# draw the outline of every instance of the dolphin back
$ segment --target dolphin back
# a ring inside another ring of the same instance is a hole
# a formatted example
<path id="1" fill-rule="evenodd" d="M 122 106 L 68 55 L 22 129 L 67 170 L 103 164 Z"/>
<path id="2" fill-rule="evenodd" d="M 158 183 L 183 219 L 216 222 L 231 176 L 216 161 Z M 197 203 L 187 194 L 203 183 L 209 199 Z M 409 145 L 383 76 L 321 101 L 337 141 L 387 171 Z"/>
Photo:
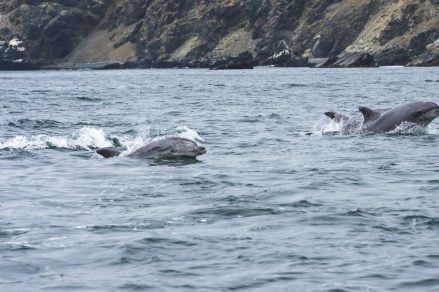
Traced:
<path id="1" fill-rule="evenodd" d="M 186 138 L 174 137 L 157 140 L 138 149 L 129 155 L 130 157 L 141 158 L 162 158 L 185 157 L 195 157 L 207 153 L 204 147 L 200 146 L 195 142 Z"/>

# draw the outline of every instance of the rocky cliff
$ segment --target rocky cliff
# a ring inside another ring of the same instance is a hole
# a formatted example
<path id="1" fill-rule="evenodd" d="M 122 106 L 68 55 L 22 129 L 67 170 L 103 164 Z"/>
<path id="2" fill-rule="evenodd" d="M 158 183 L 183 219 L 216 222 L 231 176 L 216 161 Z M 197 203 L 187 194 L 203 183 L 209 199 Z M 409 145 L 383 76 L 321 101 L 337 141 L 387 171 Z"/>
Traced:
<path id="1" fill-rule="evenodd" d="M 416 60 L 434 59 L 439 36 L 439 0 L 208 0 L 0 0 L 0 69 L 32 69 L 41 67 L 64 68 L 99 67 L 204 67 L 226 58 L 243 56 L 254 64 L 268 64 L 292 66 L 304 66 L 325 58 L 335 60 L 354 54 L 359 54 L 362 61 L 372 57 L 372 61 L 382 65 L 416 63 Z"/>

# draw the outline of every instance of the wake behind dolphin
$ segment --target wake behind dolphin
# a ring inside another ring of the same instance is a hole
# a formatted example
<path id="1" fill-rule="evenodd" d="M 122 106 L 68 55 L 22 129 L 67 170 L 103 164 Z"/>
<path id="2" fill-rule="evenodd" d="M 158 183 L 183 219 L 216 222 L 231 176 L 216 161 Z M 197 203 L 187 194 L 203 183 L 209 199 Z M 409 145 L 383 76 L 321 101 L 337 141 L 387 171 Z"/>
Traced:
<path id="1" fill-rule="evenodd" d="M 135 158 L 149 158 L 160 159 L 167 158 L 190 157 L 195 157 L 206 153 L 205 147 L 199 145 L 195 142 L 189 139 L 178 137 L 171 137 L 152 142 L 138 149 L 127 155 L 128 157 Z M 115 157 L 120 155 L 122 153 L 114 147 L 105 147 L 103 148 L 99 148 L 96 152 L 105 158 Z"/>
<path id="2" fill-rule="evenodd" d="M 344 135 L 362 133 L 383 133 L 390 132 L 402 125 L 426 127 L 439 115 L 439 107 L 436 103 L 430 102 L 414 102 L 389 109 L 378 109 L 374 110 L 370 108 L 362 106 L 359 107 L 359 111 L 363 114 L 363 119 L 362 121 L 350 118 L 334 111 L 329 111 L 324 114 L 340 125 L 339 135 L 340 134 Z"/>

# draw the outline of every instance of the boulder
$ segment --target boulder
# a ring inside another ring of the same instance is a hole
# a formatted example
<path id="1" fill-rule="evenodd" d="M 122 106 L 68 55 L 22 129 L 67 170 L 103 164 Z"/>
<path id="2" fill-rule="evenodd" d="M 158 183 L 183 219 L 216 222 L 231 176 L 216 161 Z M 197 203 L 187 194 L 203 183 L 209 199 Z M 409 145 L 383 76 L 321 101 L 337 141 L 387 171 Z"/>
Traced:
<path id="1" fill-rule="evenodd" d="M 240 69 L 253 69 L 254 65 L 254 61 L 251 53 L 247 52 L 246 52 L 236 56 L 231 56 L 218 60 L 213 63 L 209 65 L 209 69 L 214 70 Z"/>
<path id="2" fill-rule="evenodd" d="M 408 66 L 426 67 L 431 66 L 439 66 L 439 39 L 434 42 L 426 46 L 426 52 L 420 55 L 413 58 L 407 65 Z"/>
<path id="3" fill-rule="evenodd" d="M 328 58 L 328 60 L 321 64 L 315 67 L 322 68 L 343 68 L 366 67 L 377 67 L 377 63 L 376 63 L 374 58 L 371 54 L 363 52 L 357 52 L 353 53 L 346 53 L 335 58 Z"/>
<path id="4" fill-rule="evenodd" d="M 25 70 L 38 69 L 40 66 L 40 64 L 30 61 L 28 50 L 21 37 L 15 36 L 10 39 L 6 41 L 0 41 L 0 70 Z"/>
<path id="5" fill-rule="evenodd" d="M 277 67 L 303 67 L 308 66 L 308 61 L 307 59 L 293 54 L 290 49 L 285 49 L 273 55 L 260 63 L 263 65 L 271 65 Z"/>

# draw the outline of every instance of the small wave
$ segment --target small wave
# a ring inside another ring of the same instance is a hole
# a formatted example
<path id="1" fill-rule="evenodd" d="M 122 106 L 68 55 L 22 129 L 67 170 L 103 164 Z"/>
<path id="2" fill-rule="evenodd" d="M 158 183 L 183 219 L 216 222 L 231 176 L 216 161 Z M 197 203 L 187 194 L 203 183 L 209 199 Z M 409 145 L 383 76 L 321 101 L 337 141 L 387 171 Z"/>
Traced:
<path id="1" fill-rule="evenodd" d="M 84 96 L 76 96 L 75 99 L 82 101 L 94 102 L 98 101 L 102 101 L 102 99 L 100 98 L 96 98 Z"/>
<path id="2" fill-rule="evenodd" d="M 114 145 L 107 139 L 103 130 L 94 128 L 84 127 L 74 132 L 72 135 L 67 137 L 63 136 L 35 135 L 28 137 L 21 135 L 8 139 L 5 141 L 0 141 L 0 150 L 4 149 L 15 150 L 22 150 L 53 149 L 71 149 L 75 150 L 84 149 L 88 150 L 100 147 L 106 147 Z"/>
<path id="3" fill-rule="evenodd" d="M 301 87 L 305 87 L 309 86 L 306 84 L 294 83 L 289 83 L 291 84 L 286 84 L 287 89 L 288 88 Z"/>
<path id="4" fill-rule="evenodd" d="M 21 128 L 41 129 L 48 128 L 58 127 L 61 123 L 57 121 L 53 120 L 45 119 L 40 120 L 22 119 L 17 120 L 17 121 L 8 123 L 8 126 L 12 127 Z"/>
<path id="5" fill-rule="evenodd" d="M 1 141 L 0 139 L 0 150 L 28 150 L 51 149 L 91 150 L 102 147 L 122 147 L 127 149 L 122 154 L 122 156 L 126 155 L 150 142 L 160 140 L 169 137 L 180 137 L 192 140 L 198 144 L 205 141 L 195 130 L 183 126 L 166 131 L 162 133 L 158 132 L 154 136 L 148 131 L 139 133 L 135 132 L 136 136 L 130 135 L 117 135 L 113 134 L 107 135 L 102 128 L 87 127 L 83 127 L 69 135 L 47 135 L 45 134 L 28 136 L 20 135 Z"/>

